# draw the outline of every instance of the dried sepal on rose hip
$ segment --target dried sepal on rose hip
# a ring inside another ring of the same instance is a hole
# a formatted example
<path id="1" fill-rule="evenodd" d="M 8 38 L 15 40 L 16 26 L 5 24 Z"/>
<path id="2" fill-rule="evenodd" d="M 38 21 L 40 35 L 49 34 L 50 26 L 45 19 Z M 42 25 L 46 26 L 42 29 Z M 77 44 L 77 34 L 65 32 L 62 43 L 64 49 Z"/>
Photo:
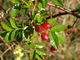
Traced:
<path id="1" fill-rule="evenodd" d="M 45 22 L 41 25 L 47 30 L 50 29 L 51 25 L 47 22 Z"/>
<path id="2" fill-rule="evenodd" d="M 35 27 L 35 31 L 39 33 L 44 31 L 44 27 L 42 25 L 38 25 L 36 26 Z"/>
<path id="3" fill-rule="evenodd" d="M 49 35 L 45 32 L 44 32 L 41 34 L 41 38 L 44 40 L 49 40 Z"/>

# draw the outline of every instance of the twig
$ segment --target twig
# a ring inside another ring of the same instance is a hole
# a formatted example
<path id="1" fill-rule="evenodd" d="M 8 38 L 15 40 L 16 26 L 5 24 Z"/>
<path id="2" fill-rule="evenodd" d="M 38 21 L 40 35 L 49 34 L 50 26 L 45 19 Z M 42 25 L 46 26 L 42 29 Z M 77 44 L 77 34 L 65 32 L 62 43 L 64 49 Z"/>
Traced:
<path id="1" fill-rule="evenodd" d="M 72 25 L 73 27 L 75 25 L 78 19 L 77 17 L 76 19 Z"/>
<path id="2" fill-rule="evenodd" d="M 62 7 L 58 6 L 54 4 L 48 3 L 48 5 L 59 9 L 63 11 L 65 11 L 58 14 L 53 15 L 52 17 L 55 17 L 68 14 L 73 14 L 71 15 L 78 17 L 76 18 L 80 18 L 80 16 L 76 14 L 75 13 L 75 12 L 79 12 L 80 10 L 80 9 L 70 11 Z M 47 17 L 48 20 L 50 17 Z"/>
<path id="3" fill-rule="evenodd" d="M 70 14 L 66 12 L 62 12 L 57 14 L 56 14 L 51 17 L 55 17 L 63 15 Z M 74 10 L 70 12 L 74 13 L 78 11 L 80 10 Z M 46 18 L 46 19 L 50 19 L 50 16 Z M 80 16 L 76 15 L 78 16 L 75 17 L 80 18 Z"/>
<path id="4" fill-rule="evenodd" d="M 1 55 L 2 56 L 14 46 L 16 44 L 13 44 L 13 45 L 3 52 Z"/>
<path id="5" fill-rule="evenodd" d="M 0 56 L 1 60 L 3 60 L 3 58 L 4 57 Z"/>
<path id="6" fill-rule="evenodd" d="M 54 4 L 48 3 L 48 5 L 59 9 L 66 12 L 70 14 L 71 12 L 72 14 L 72 12 L 62 7 L 58 6 Z"/>

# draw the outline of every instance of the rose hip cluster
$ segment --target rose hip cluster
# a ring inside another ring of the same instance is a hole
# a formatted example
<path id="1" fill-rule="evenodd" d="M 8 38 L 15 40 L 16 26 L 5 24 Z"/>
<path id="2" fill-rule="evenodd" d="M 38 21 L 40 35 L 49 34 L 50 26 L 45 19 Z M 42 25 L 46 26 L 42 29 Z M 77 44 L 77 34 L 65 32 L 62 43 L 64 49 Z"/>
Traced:
<path id="1" fill-rule="evenodd" d="M 69 34 L 72 32 L 75 33 L 79 32 L 78 31 L 76 28 L 76 27 L 68 25 L 67 27 L 69 29 L 67 31 L 64 31 Z M 69 30 L 70 29 L 72 29 L 72 31 Z"/>
<path id="2" fill-rule="evenodd" d="M 45 32 L 44 33 L 45 28 L 47 30 L 49 30 L 51 26 L 48 22 L 45 22 L 41 25 L 39 25 L 35 26 L 35 31 L 39 33 L 42 32 L 41 34 L 41 38 L 44 40 L 48 40 L 49 39 L 49 35 Z"/>
<path id="3" fill-rule="evenodd" d="M 35 31 L 39 33 L 42 32 L 41 34 L 41 38 L 44 40 L 49 40 L 49 35 L 45 32 L 44 31 L 45 29 L 48 30 L 52 27 L 51 26 L 48 22 L 45 22 L 41 25 L 39 25 L 35 26 Z M 50 47 L 50 52 L 55 52 L 57 50 L 53 47 L 54 46 Z"/>

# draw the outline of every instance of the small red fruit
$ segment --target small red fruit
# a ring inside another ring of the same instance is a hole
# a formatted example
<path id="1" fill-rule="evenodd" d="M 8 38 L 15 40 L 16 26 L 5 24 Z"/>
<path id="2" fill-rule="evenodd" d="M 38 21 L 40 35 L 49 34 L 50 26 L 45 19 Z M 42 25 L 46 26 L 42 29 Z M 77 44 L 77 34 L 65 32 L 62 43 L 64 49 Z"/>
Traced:
<path id="1" fill-rule="evenodd" d="M 76 55 L 79 57 L 80 57 L 80 54 Z"/>
<path id="2" fill-rule="evenodd" d="M 41 38 L 44 40 L 48 40 L 49 38 L 48 39 L 49 35 L 48 34 L 44 32 L 44 33 L 41 34 Z"/>
<path id="3" fill-rule="evenodd" d="M 43 26 L 46 30 L 50 29 L 51 25 L 47 22 L 45 22 L 44 24 L 43 22 Z"/>
<path id="4" fill-rule="evenodd" d="M 38 25 L 36 26 L 35 27 L 35 31 L 39 33 L 39 32 L 43 32 L 44 31 L 44 27 L 42 25 Z"/>
<path id="5" fill-rule="evenodd" d="M 79 32 L 75 29 L 72 31 L 75 33 Z"/>
<path id="6" fill-rule="evenodd" d="M 56 50 L 53 46 L 50 48 L 50 52 L 55 52 Z"/>
<path id="7" fill-rule="evenodd" d="M 72 32 L 70 30 L 66 30 L 65 33 L 70 34 Z"/>

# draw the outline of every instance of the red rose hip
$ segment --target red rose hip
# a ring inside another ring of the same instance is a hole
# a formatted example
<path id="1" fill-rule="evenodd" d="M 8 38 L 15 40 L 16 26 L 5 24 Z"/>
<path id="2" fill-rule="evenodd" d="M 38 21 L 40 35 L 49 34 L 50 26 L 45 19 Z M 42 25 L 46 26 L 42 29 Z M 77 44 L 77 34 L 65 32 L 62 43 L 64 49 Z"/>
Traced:
<path id="1" fill-rule="evenodd" d="M 50 48 L 50 52 L 55 52 L 56 50 L 53 46 Z"/>
<path id="2" fill-rule="evenodd" d="M 48 34 L 44 32 L 44 33 L 41 34 L 41 38 L 44 40 L 48 40 L 49 39 L 49 35 Z"/>
<path id="3" fill-rule="evenodd" d="M 35 31 L 39 33 L 39 32 L 43 32 L 44 31 L 44 27 L 42 25 L 38 25 L 36 26 L 35 27 Z"/>
<path id="4" fill-rule="evenodd" d="M 79 32 L 75 29 L 72 31 L 75 33 Z"/>
<path id="5" fill-rule="evenodd" d="M 44 22 L 42 26 L 47 30 L 50 29 L 51 25 L 47 22 L 45 22 L 45 24 Z"/>

